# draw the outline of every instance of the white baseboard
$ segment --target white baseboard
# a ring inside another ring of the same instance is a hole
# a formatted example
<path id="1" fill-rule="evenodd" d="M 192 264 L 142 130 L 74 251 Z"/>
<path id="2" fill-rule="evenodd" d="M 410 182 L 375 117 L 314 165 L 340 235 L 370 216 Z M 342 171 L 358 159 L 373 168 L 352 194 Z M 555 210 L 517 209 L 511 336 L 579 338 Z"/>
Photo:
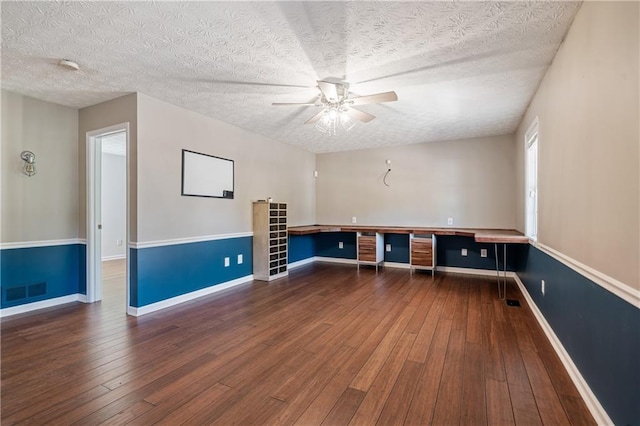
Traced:
<path id="1" fill-rule="evenodd" d="M 123 254 L 118 254 L 120 255 L 105 256 L 101 258 L 102 262 L 107 261 L 121 259 L 125 259 L 127 255 Z"/>
<path id="2" fill-rule="evenodd" d="M 314 257 L 315 261 L 332 263 L 347 264 L 351 264 L 356 265 L 358 260 L 354 259 L 337 258 L 325 257 L 319 257 L 318 256 Z"/>
<path id="3" fill-rule="evenodd" d="M 408 263 L 390 262 L 383 262 L 382 266 L 386 267 L 395 268 L 406 269 L 410 269 L 410 265 Z"/>
<path id="4" fill-rule="evenodd" d="M 317 261 L 320 262 L 332 263 L 345 264 L 357 264 L 357 259 L 351 259 L 339 258 L 321 257 L 315 256 L 295 262 L 289 264 L 287 269 L 292 269 L 312 263 Z M 410 265 L 406 263 L 392 262 L 383 262 L 381 266 L 396 268 L 409 269 Z"/>
<path id="5" fill-rule="evenodd" d="M 315 257 L 311 257 L 302 260 L 291 263 L 288 264 L 288 268 L 289 270 L 306 265 L 314 262 L 316 259 Z"/>
<path id="6" fill-rule="evenodd" d="M 42 309 L 79 301 L 80 296 L 85 296 L 78 294 L 72 294 L 70 295 L 34 302 L 6 308 L 0 309 L 0 318 L 34 311 Z"/>
<path id="7" fill-rule="evenodd" d="M 473 275 L 492 277 L 496 277 L 496 270 L 491 270 L 468 268 L 452 267 L 440 266 L 436 266 L 436 272 L 446 272 Z M 509 277 L 514 277 L 515 273 L 512 271 L 507 271 L 506 276 Z M 504 272 L 500 271 L 500 277 L 504 277 Z"/>
<path id="8" fill-rule="evenodd" d="M 435 272 L 446 272 L 494 277 L 496 277 L 496 270 L 488 270 L 468 268 L 438 266 Z M 308 258 L 301 261 L 289 264 L 289 269 L 290 269 L 317 261 L 320 262 L 344 264 L 350 264 L 357 265 L 357 259 L 334 258 L 328 257 L 317 257 Z M 394 268 L 410 269 L 410 264 L 395 262 L 383 262 L 383 266 Z M 514 277 L 515 273 L 512 271 L 507 271 L 507 277 Z M 503 272 L 501 272 L 499 276 L 504 277 Z"/>
<path id="9" fill-rule="evenodd" d="M 537 320 L 556 352 L 592 415 L 598 425 L 612 425 L 614 424 L 594 394 L 567 352 L 557 336 L 531 297 L 523 283 L 518 276 L 514 274 L 514 279 Z"/>
<path id="10" fill-rule="evenodd" d="M 232 287 L 244 283 L 248 282 L 253 280 L 253 275 L 249 275 L 230 281 L 222 283 L 192 292 L 140 307 L 127 307 L 127 314 L 134 316 L 140 316 L 186 302 L 201 297 L 215 293 Z"/>

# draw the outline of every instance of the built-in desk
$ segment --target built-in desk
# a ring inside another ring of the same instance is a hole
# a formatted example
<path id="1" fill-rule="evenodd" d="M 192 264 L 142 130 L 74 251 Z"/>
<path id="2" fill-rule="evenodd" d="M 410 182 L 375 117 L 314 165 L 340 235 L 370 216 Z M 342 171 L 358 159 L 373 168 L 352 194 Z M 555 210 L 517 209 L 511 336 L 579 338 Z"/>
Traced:
<path id="1" fill-rule="evenodd" d="M 323 232 L 365 232 L 385 234 L 389 233 L 398 234 L 423 234 L 446 235 L 473 237 L 476 242 L 490 243 L 519 244 L 529 244 L 529 238 L 514 230 L 499 229 L 449 228 L 423 227 L 369 226 L 343 225 L 310 225 L 306 226 L 296 226 L 287 228 L 290 235 L 305 235 Z"/>
<path id="2" fill-rule="evenodd" d="M 310 225 L 308 226 L 301 226 L 289 227 L 288 230 L 289 234 L 296 235 L 305 235 L 318 233 L 323 232 L 341 232 L 341 228 L 339 227 L 320 225 Z"/>
<path id="3" fill-rule="evenodd" d="M 341 225 L 310 225 L 308 226 L 296 226 L 287 228 L 289 235 L 306 235 L 324 232 L 354 232 L 360 235 L 364 233 L 387 234 L 434 235 L 464 236 L 474 238 L 475 241 L 481 243 L 493 243 L 495 251 L 497 282 L 498 280 L 498 294 L 500 299 L 506 299 L 506 283 L 507 273 L 506 244 L 529 244 L 529 238 L 516 230 L 502 229 L 448 228 L 426 227 L 373 226 Z M 500 271 L 498 259 L 498 244 L 503 244 L 503 251 L 504 255 L 503 264 L 504 269 Z M 436 268 L 435 260 L 432 266 L 432 271 Z M 504 274 L 500 276 L 501 271 Z"/>

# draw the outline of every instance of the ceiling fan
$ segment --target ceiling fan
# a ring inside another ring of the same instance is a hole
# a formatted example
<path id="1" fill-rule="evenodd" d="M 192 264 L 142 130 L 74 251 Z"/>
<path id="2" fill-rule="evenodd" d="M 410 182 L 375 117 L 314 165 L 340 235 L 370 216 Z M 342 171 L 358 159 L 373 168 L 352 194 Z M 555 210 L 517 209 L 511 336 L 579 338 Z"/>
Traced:
<path id="1" fill-rule="evenodd" d="M 342 82 L 333 82 L 322 80 L 317 82 L 320 93 L 316 102 L 312 103 L 272 103 L 273 106 L 316 106 L 324 108 L 308 120 L 303 124 L 316 124 L 316 128 L 324 133 L 335 134 L 337 125 L 341 125 L 346 130 L 350 130 L 355 124 L 355 120 L 365 123 L 367 123 L 375 118 L 375 116 L 353 107 L 360 105 L 395 101 L 398 99 L 397 94 L 393 91 L 349 98 L 349 87 L 348 83 Z"/>

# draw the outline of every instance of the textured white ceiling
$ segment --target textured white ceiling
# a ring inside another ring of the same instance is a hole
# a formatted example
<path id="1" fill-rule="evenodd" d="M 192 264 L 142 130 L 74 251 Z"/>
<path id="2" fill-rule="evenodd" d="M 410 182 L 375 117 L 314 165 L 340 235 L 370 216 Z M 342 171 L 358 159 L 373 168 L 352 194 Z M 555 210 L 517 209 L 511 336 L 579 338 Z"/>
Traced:
<path id="1" fill-rule="evenodd" d="M 2 2 L 2 88 L 64 105 L 80 108 L 137 91 L 313 152 L 323 152 L 513 133 L 578 9 L 581 2 L 537 1 L 487 2 L 176 2 Z M 331 137 L 303 123 L 318 111 L 316 107 L 271 107 L 272 102 L 308 102 L 316 96 L 315 80 L 336 77 L 351 83 L 351 91 L 359 95 L 395 90 L 399 98 L 398 102 L 360 107 L 378 118 Z M 83 71 L 71 72 L 55 65 L 62 57 L 79 62 Z"/>

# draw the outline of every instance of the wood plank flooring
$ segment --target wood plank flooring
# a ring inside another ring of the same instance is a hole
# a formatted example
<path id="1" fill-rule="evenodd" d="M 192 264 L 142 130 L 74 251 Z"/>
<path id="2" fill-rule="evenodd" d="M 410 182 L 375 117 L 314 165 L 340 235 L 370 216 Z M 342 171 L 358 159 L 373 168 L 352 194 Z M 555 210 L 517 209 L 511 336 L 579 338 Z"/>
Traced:
<path id="1" fill-rule="evenodd" d="M 494 279 L 438 273 L 433 280 L 431 275 L 387 268 L 376 274 L 374 269 L 316 263 L 291 271 L 290 277 L 268 283 L 258 281 L 138 318 L 125 316 L 122 260 L 104 265 L 104 301 L 94 304 L 72 304 L 1 320 L 2 366 L 1 420 L 3 425 L 20 424 L 177 424 L 420 425 L 434 424 L 449 425 L 545 425 L 595 424 L 588 410 L 515 285 L 509 282 L 508 297 L 519 300 L 523 307 L 509 307 L 498 300 Z"/>

